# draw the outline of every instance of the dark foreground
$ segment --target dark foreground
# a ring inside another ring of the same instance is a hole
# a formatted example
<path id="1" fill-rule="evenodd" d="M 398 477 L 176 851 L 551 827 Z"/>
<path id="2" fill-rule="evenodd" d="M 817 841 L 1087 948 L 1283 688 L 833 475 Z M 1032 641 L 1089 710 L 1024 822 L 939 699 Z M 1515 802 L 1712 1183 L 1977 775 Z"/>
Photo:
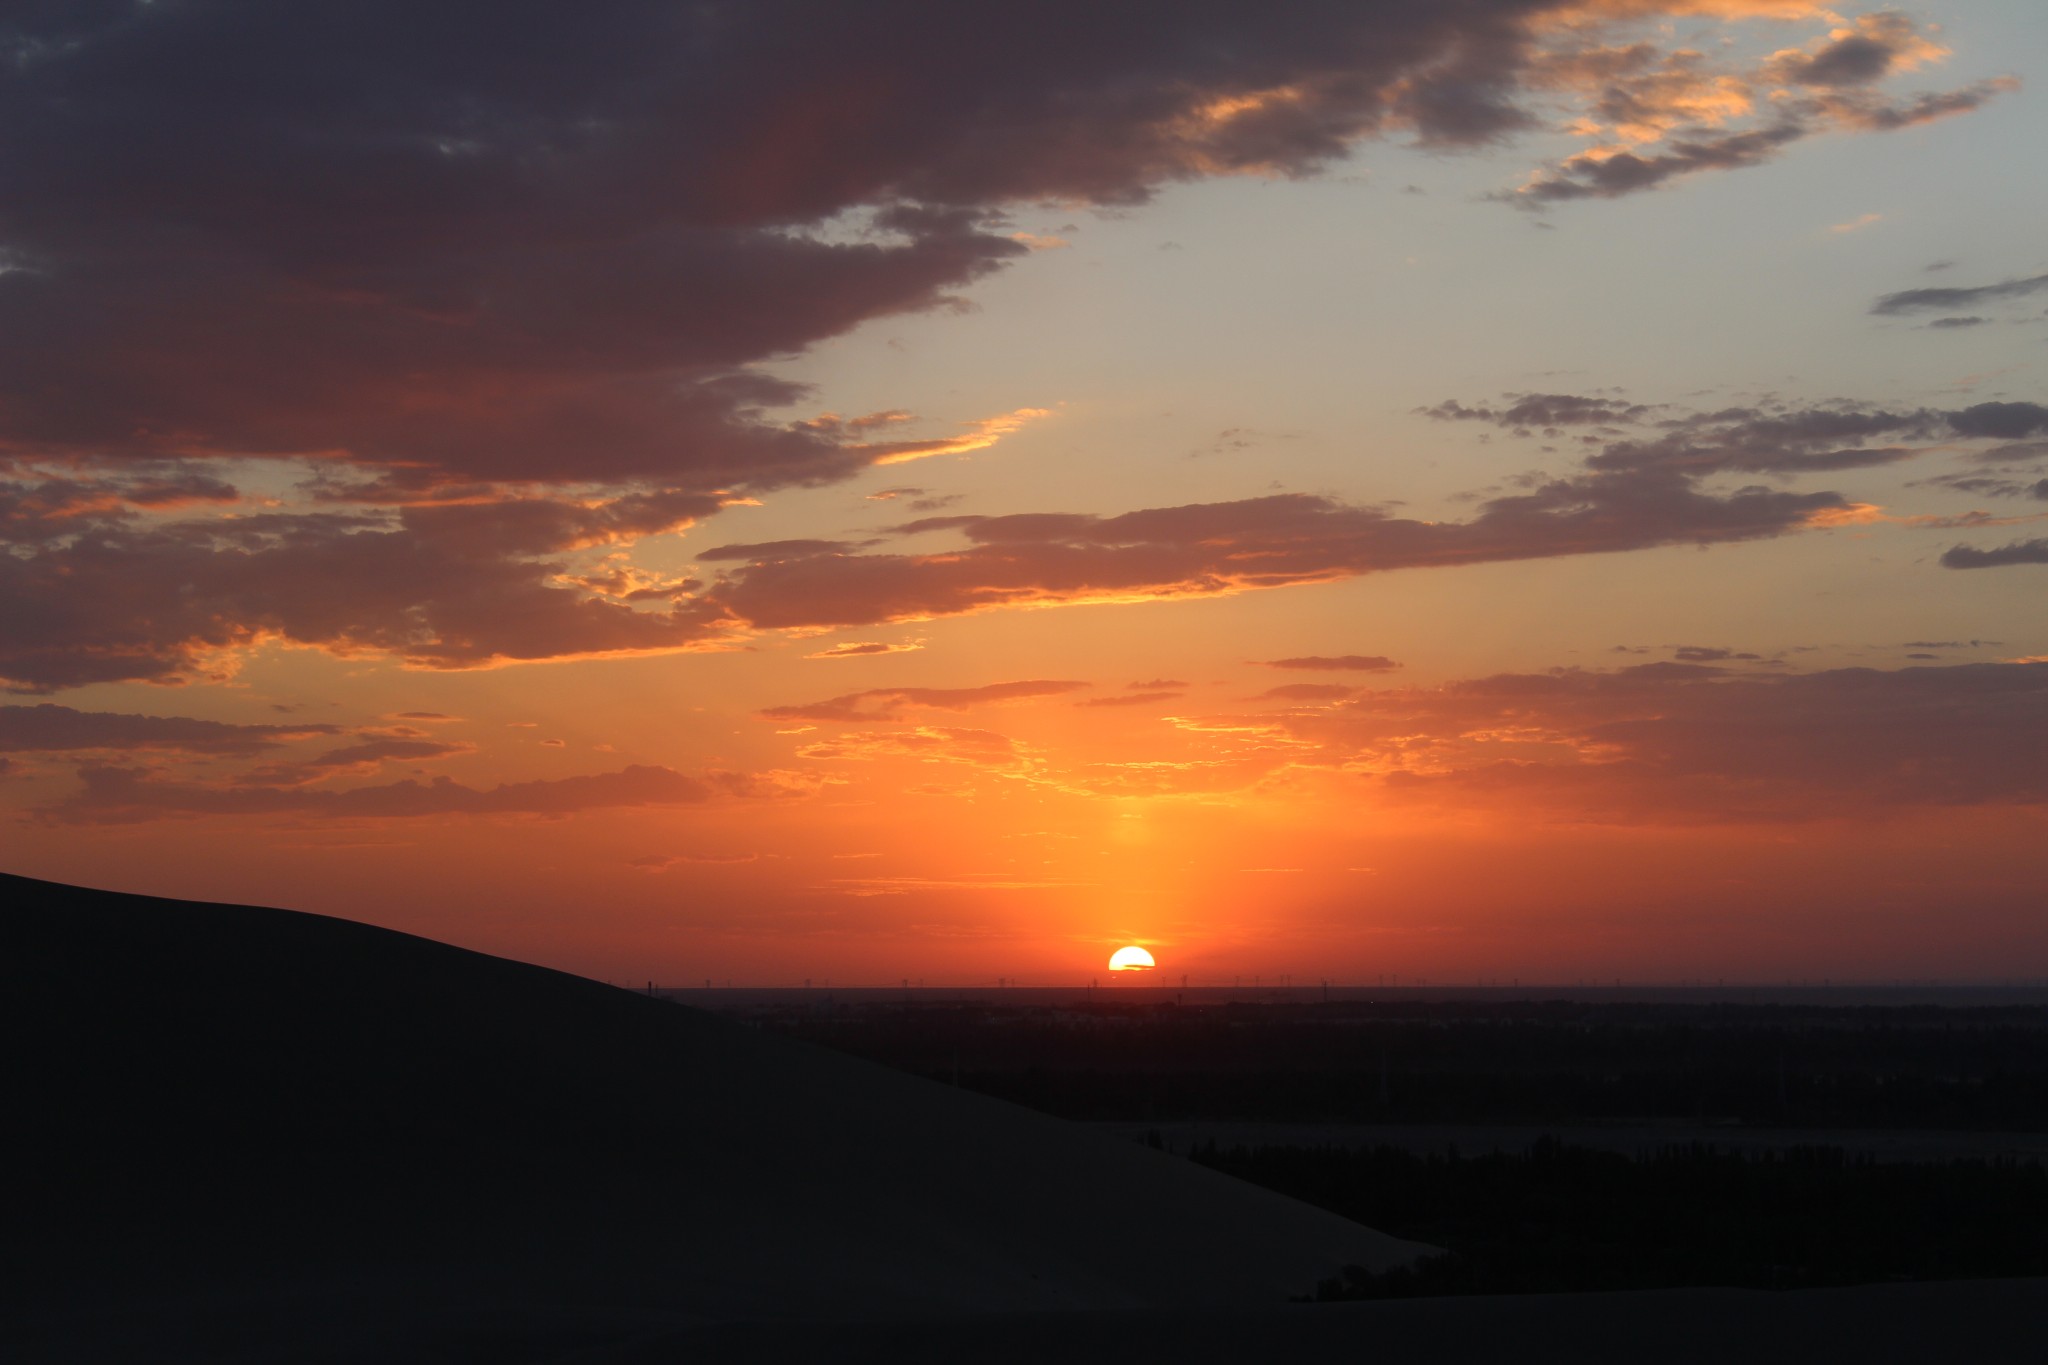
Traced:
<path id="1" fill-rule="evenodd" d="M 2048 1318 L 2048 1280 L 1881 1286 L 1783 1293 L 1715 1289 L 1350 1303 L 1229 1311 L 1193 1309 L 933 1316 L 911 1321 L 751 1321 L 693 1325 L 639 1307 L 569 1308 L 547 1304 L 426 1302 L 391 1293 L 361 1298 L 312 1297 L 135 1312 L 90 1325 L 67 1343 L 9 1354 L 18 1361 L 378 1363 L 401 1365 L 668 1365 L 841 1362 L 869 1365 L 1044 1365 L 1151 1365 L 1247 1365 L 1263 1361 L 1368 1360 L 1380 1365 L 1798 1365 L 1839 1361 L 1865 1365 L 1923 1365 L 1951 1361 L 1980 1365 L 2038 1365 Z"/>
<path id="2" fill-rule="evenodd" d="M 10 1361 L 497 1362 L 776 1360 L 1254 1360 L 1318 1350 L 1401 1360 L 2035 1360 L 2048 1320 L 2048 1281 L 1912 1284 L 1778 1294 L 1717 1291 L 1290 1304 L 1347 1263 L 1380 1272 L 1411 1263 L 1426 1249 L 1127 1141 L 594 983 L 332 919 L 117 896 L 0 878 L 0 1037 L 13 1145 L 0 1232 L 0 1354 Z"/>

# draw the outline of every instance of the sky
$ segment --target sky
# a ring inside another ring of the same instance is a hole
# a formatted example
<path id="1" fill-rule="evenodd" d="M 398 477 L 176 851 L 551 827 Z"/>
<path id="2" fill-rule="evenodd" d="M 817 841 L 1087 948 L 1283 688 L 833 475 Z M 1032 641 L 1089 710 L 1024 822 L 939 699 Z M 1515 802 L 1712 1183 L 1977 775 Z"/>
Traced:
<path id="1" fill-rule="evenodd" d="M 1944 0 L 1880 10 L 1781 0 L 1153 0 L 999 7 L 941 3 L 55 0 L 0 14 L 0 847 L 6 871 L 100 887 L 334 913 L 606 979 L 692 984 L 1080 982 L 1138 943 L 1170 980 L 1995 980 L 2048 975 L 2048 112 L 2048 15 L 2035 0 Z"/>

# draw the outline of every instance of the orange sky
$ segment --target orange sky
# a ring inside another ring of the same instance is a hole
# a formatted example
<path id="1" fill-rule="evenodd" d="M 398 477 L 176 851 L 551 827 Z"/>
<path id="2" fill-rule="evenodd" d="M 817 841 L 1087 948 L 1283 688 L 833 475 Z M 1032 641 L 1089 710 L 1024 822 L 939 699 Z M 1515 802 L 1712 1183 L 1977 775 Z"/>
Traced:
<path id="1" fill-rule="evenodd" d="M 1803 3 L 1145 6 L 1006 14 L 894 3 L 796 19 L 771 3 L 677 21 L 667 5 L 617 0 L 584 13 L 432 29 L 401 5 L 353 4 L 318 22 L 241 5 L 18 21 L 1 146 L 0 315 L 0 765 L 7 870 L 121 889 L 317 909 L 618 980 L 1076 982 L 1139 942 L 1169 979 L 1985 979 L 2041 975 L 2047 854 L 2048 270 L 2033 71 L 2045 20 L 2021 0 L 1846 12 Z"/>

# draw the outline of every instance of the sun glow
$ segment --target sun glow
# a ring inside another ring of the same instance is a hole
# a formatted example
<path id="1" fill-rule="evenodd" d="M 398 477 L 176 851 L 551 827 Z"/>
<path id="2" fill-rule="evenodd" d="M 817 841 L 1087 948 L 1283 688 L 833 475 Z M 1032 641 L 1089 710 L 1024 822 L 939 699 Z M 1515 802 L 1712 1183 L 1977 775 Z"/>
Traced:
<path id="1" fill-rule="evenodd" d="M 1109 961 L 1109 971 L 1139 971 L 1153 969 L 1156 964 L 1151 954 L 1142 947 L 1133 945 L 1120 948 L 1114 952 Z"/>

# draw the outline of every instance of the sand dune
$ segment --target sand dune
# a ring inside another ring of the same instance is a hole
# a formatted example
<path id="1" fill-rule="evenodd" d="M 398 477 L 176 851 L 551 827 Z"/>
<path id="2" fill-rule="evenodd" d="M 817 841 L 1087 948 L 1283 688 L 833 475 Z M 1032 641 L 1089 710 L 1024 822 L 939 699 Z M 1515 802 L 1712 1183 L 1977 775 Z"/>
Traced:
<path id="1" fill-rule="evenodd" d="M 7 1058 L 33 1158 L 8 1249 L 20 1282 L 37 1285 L 45 1340 L 104 1326 L 109 1305 L 189 1333 L 326 1315 L 359 1334 L 388 1319 L 392 1346 L 422 1321 L 511 1320 L 574 1340 L 588 1314 L 663 1330 L 716 1322 L 908 1318 L 925 1315 L 1280 1305 L 1346 1263 L 1387 1267 L 1425 1250 L 1208 1171 L 1029 1111 L 762 1034 L 725 1020 L 565 975 L 346 921 L 274 910 L 181 903 L 5 878 L 0 954 L 9 965 Z"/>

